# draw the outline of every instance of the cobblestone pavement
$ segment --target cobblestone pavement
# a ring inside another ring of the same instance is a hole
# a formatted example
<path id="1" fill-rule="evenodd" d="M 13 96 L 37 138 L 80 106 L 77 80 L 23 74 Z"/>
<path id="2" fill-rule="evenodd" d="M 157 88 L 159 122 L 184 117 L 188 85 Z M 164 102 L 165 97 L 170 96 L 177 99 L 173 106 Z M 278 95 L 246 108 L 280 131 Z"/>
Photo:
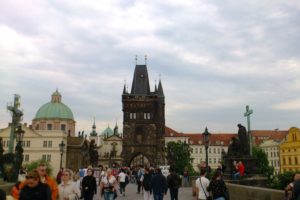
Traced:
<path id="1" fill-rule="evenodd" d="M 118 190 L 118 200 L 143 200 L 143 194 L 137 194 L 137 185 L 131 183 L 126 186 L 126 195 L 121 197 Z M 192 200 L 196 198 L 192 196 L 192 188 L 190 187 L 183 187 L 179 189 L 179 194 L 178 196 L 179 200 Z M 98 191 L 97 195 L 94 196 L 94 200 L 101 200 L 104 199 L 100 197 L 100 193 Z M 169 190 L 166 196 L 165 194 L 164 200 L 170 200 Z"/>

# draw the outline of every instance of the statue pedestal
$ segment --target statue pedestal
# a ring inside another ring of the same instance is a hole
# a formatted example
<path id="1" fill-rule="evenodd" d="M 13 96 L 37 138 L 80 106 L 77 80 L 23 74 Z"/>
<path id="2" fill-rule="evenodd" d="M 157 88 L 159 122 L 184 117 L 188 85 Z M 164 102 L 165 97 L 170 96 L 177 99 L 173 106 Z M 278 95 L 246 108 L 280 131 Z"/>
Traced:
<path id="1" fill-rule="evenodd" d="M 228 156 L 224 157 L 224 163 L 226 167 L 224 175 L 226 179 L 232 179 L 232 176 L 235 171 L 235 167 L 233 164 L 234 161 L 239 162 L 241 160 L 245 167 L 245 176 L 251 176 L 261 174 L 259 173 L 258 164 L 259 164 L 257 159 L 256 159 L 251 156 L 247 155 L 245 156 Z"/>

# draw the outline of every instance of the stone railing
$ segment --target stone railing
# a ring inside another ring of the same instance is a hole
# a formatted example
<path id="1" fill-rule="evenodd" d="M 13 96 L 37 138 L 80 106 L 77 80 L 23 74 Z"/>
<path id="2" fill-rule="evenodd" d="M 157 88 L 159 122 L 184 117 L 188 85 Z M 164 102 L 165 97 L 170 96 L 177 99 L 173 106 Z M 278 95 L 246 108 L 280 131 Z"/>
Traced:
<path id="1" fill-rule="evenodd" d="M 280 190 L 269 189 L 267 188 L 257 187 L 241 185 L 238 184 L 226 183 L 227 186 L 230 194 L 230 200 L 282 200 L 284 196 L 284 191 Z"/>

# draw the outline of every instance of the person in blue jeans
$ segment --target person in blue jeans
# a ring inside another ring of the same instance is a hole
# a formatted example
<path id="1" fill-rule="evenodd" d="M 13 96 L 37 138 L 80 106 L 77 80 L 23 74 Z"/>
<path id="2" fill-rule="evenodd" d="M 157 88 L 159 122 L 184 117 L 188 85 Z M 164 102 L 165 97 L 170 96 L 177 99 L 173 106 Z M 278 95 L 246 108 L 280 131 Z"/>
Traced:
<path id="1" fill-rule="evenodd" d="M 164 195 L 166 195 L 168 189 L 167 186 L 167 181 L 165 177 L 161 172 L 161 169 L 157 167 L 156 172 L 152 178 L 151 183 L 151 188 L 152 186 L 154 200 L 163 200 Z"/>

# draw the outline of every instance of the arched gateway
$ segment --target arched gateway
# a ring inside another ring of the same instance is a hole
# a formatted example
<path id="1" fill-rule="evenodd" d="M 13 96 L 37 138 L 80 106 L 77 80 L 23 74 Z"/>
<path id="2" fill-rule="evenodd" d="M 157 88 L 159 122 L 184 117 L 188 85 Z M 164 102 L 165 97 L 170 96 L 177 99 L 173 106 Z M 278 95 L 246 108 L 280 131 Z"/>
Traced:
<path id="1" fill-rule="evenodd" d="M 133 164 L 148 164 L 155 166 L 164 164 L 164 142 L 165 120 L 165 100 L 161 80 L 152 93 L 150 90 L 150 86 L 148 78 L 147 65 L 136 65 L 132 83 L 131 92 L 128 92 L 125 84 L 124 87 L 122 96 L 123 124 L 123 148 L 122 152 L 123 164 L 129 166 Z"/>
<path id="2" fill-rule="evenodd" d="M 136 154 L 138 155 L 133 156 L 130 162 L 128 163 L 130 163 L 129 166 L 131 167 L 143 165 L 141 166 L 150 166 L 150 162 L 148 158 L 141 153 Z"/>

